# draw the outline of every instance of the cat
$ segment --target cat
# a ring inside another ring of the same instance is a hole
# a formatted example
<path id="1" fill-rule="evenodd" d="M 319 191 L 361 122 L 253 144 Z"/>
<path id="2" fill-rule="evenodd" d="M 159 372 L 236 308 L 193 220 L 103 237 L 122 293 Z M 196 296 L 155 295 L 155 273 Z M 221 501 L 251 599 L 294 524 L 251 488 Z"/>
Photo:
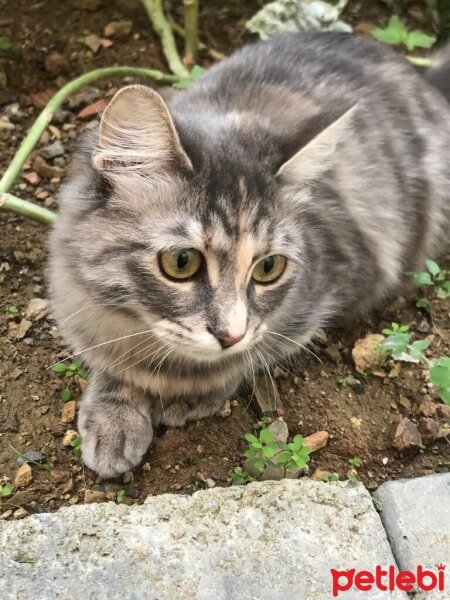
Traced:
<path id="1" fill-rule="evenodd" d="M 406 272 L 423 268 L 424 259 L 436 256 L 447 247 L 450 222 L 450 103 L 431 82 L 448 81 L 450 70 L 447 61 L 430 72 L 431 84 L 404 59 L 376 41 L 339 33 L 287 34 L 246 46 L 204 73 L 198 81 L 166 103 L 155 90 L 139 84 L 120 89 L 105 110 L 98 129 L 81 149 L 71 178 L 61 192 L 59 216 L 51 236 L 50 279 L 53 310 L 63 336 L 90 369 L 90 381 L 82 399 L 78 420 L 84 463 L 103 477 L 116 476 L 139 465 L 158 425 L 176 426 L 217 413 L 245 379 L 306 347 L 320 327 L 365 313 L 404 289 Z"/>

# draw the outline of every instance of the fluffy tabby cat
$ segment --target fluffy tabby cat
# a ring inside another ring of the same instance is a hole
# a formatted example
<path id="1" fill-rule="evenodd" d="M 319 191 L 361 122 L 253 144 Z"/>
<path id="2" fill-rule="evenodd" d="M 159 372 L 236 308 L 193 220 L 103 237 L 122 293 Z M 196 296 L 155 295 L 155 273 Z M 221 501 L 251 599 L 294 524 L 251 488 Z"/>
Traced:
<path id="1" fill-rule="evenodd" d="M 79 422 L 84 462 L 102 476 L 115 476 L 138 465 L 149 446 L 156 425 L 182 426 L 186 421 L 214 415 L 245 378 L 306 346 L 320 326 L 361 313 L 400 291 L 406 271 L 422 268 L 424 259 L 436 256 L 448 243 L 450 222 L 450 105 L 444 95 L 394 52 L 376 42 L 344 34 L 290 34 L 245 47 L 204 74 L 199 81 L 166 104 L 154 90 L 137 84 L 120 90 L 107 107 L 98 130 L 80 154 L 72 179 L 64 186 L 59 217 L 51 239 L 51 283 L 54 312 L 64 336 L 92 372 L 80 407 Z M 444 64 L 429 72 L 430 81 L 447 87 L 450 69 Z"/>

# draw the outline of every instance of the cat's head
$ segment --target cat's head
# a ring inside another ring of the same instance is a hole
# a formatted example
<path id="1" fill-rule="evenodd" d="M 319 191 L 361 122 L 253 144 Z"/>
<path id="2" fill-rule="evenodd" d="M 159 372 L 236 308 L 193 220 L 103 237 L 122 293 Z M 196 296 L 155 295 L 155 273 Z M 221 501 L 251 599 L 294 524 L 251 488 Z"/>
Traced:
<path id="1" fill-rule="evenodd" d="M 177 355 L 198 362 L 213 362 L 263 347 L 268 338 L 286 354 L 296 347 L 285 340 L 291 336 L 300 341 L 311 334 L 313 306 L 319 301 L 308 283 L 309 256 L 305 231 L 304 207 L 309 200 L 308 181 L 313 180 L 324 170 L 345 125 L 346 114 L 287 160 L 283 159 L 279 141 L 274 134 L 238 114 L 171 115 L 162 98 L 154 91 L 143 86 L 131 86 L 118 92 L 104 113 L 92 157 L 99 185 L 88 193 L 98 195 L 96 208 L 85 218 L 82 229 L 84 254 L 81 258 L 81 276 L 92 295 L 122 306 L 145 323 L 160 342 L 172 348 Z"/>

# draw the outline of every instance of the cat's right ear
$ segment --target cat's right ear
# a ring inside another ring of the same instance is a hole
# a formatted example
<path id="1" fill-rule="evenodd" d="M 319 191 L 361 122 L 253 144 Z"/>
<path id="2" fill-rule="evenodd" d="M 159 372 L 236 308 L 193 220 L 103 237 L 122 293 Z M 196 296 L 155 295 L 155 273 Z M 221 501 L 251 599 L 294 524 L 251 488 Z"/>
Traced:
<path id="1" fill-rule="evenodd" d="M 92 159 L 94 167 L 103 173 L 139 172 L 143 174 L 165 172 L 172 168 L 191 168 L 191 162 L 182 147 L 171 116 L 164 102 L 159 94 L 150 88 L 140 85 L 131 85 L 118 91 L 112 99 L 103 114 L 100 124 L 99 135 Z"/>

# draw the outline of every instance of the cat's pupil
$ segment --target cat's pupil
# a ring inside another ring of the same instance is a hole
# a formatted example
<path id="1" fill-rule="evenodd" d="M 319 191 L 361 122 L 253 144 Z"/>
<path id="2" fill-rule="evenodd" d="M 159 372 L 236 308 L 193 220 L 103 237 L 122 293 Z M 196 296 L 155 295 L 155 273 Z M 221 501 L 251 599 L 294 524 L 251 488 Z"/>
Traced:
<path id="1" fill-rule="evenodd" d="M 268 256 L 264 261 L 264 271 L 267 275 L 273 269 L 275 261 L 273 256 Z"/>
<path id="2" fill-rule="evenodd" d="M 187 252 L 186 251 L 182 251 L 178 256 L 177 262 L 177 266 L 179 270 L 181 270 L 185 268 L 189 261 L 189 257 Z"/>

